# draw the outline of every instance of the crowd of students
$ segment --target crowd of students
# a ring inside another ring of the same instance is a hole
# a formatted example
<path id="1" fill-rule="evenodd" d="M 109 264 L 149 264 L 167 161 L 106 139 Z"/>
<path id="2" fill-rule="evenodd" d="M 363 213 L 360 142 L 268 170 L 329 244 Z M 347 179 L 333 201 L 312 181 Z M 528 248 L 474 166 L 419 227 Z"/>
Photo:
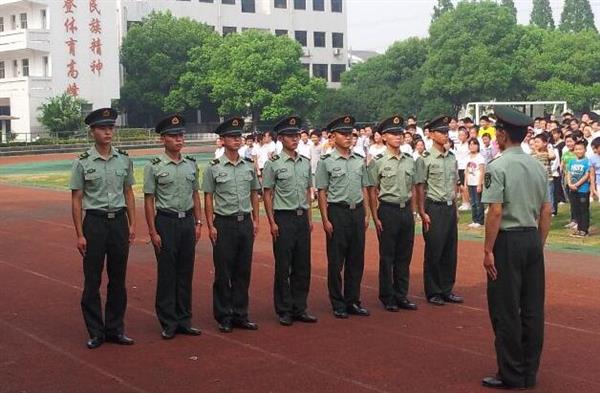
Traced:
<path id="1" fill-rule="evenodd" d="M 570 205 L 570 222 L 564 227 L 572 231 L 573 237 L 585 237 L 589 235 L 590 219 L 590 202 L 597 201 L 600 195 L 600 115 L 593 113 L 583 113 L 579 119 L 570 113 L 563 113 L 560 121 L 553 116 L 537 117 L 521 146 L 525 152 L 534 156 L 546 168 L 548 175 L 548 187 L 553 209 L 553 215 L 557 214 L 559 204 L 566 203 Z M 474 229 L 483 228 L 485 212 L 481 199 L 485 171 L 489 162 L 502 154 L 496 142 L 495 120 L 492 114 L 479 117 L 478 125 L 470 118 L 452 118 L 449 125 L 449 147 L 458 160 L 458 176 L 457 193 L 462 201 L 458 209 L 462 211 L 471 211 L 472 223 L 467 226 Z M 282 146 L 269 130 L 258 134 L 247 134 L 240 150 L 240 156 L 253 159 L 260 179 L 265 164 L 273 155 L 281 152 Z M 352 151 L 364 158 L 367 163 L 386 149 L 382 136 L 371 124 L 361 124 L 352 133 Z M 319 158 L 333 149 L 333 143 L 326 129 L 302 130 L 298 152 L 311 160 L 311 167 L 314 176 Z M 418 126 L 416 117 L 410 115 L 405 126 L 404 140 L 401 151 L 412 155 L 415 160 L 431 148 L 432 143 L 426 122 L 422 129 Z M 216 159 L 223 154 L 222 140 L 217 139 Z"/>

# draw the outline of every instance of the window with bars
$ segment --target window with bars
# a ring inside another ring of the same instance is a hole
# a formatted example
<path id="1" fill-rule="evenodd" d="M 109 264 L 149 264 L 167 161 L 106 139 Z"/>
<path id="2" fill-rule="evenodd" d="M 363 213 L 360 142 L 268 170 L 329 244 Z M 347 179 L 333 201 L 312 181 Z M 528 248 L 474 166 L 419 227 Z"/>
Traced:
<path id="1" fill-rule="evenodd" d="M 326 81 L 328 81 L 328 65 L 326 64 L 314 64 L 312 65 L 313 71 L 313 77 L 317 78 L 321 78 L 325 80 Z"/>
<path id="2" fill-rule="evenodd" d="M 28 77 L 29 75 L 29 60 L 27 59 L 22 59 L 22 74 L 24 77 Z"/>
<path id="3" fill-rule="evenodd" d="M 234 26 L 223 26 L 223 36 L 225 36 L 229 34 L 235 33 L 237 32 L 237 28 Z"/>
<path id="4" fill-rule="evenodd" d="M 288 30 L 280 29 L 276 29 L 275 31 L 275 35 L 278 36 L 287 36 L 288 34 Z"/>
<path id="5" fill-rule="evenodd" d="M 287 7 L 287 0 L 274 0 L 274 8 L 286 9 Z"/>
<path id="6" fill-rule="evenodd" d="M 294 8 L 298 10 L 305 10 L 306 8 L 306 0 L 294 0 Z"/>
<path id="7" fill-rule="evenodd" d="M 340 82 L 341 80 L 341 74 L 346 71 L 346 65 L 344 64 L 332 64 L 331 67 L 331 82 Z"/>
<path id="8" fill-rule="evenodd" d="M 331 0 L 331 4 L 332 12 L 343 12 L 342 1 L 343 0 Z"/>
<path id="9" fill-rule="evenodd" d="M 325 47 L 326 45 L 326 43 L 325 32 L 314 32 L 314 47 Z"/>
<path id="10" fill-rule="evenodd" d="M 242 12 L 247 13 L 255 13 L 255 0 L 242 0 L 241 2 Z"/>
<path id="11" fill-rule="evenodd" d="M 27 29 L 28 24 L 27 23 L 27 14 L 25 13 L 21 13 L 20 16 L 20 28 L 23 29 Z"/>
<path id="12" fill-rule="evenodd" d="M 336 32 L 332 33 L 332 47 L 335 48 L 343 48 L 344 46 L 344 34 L 342 33 L 334 33 Z"/>
<path id="13" fill-rule="evenodd" d="M 324 11 L 325 9 L 325 7 L 324 0 L 313 0 L 313 10 L 316 11 Z"/>
<path id="14" fill-rule="evenodd" d="M 295 31 L 295 39 L 304 47 L 308 46 L 307 45 L 307 32 L 305 31 Z"/>
<path id="15" fill-rule="evenodd" d="M 5 79 L 5 63 L 4 61 L 0 61 L 0 79 Z"/>

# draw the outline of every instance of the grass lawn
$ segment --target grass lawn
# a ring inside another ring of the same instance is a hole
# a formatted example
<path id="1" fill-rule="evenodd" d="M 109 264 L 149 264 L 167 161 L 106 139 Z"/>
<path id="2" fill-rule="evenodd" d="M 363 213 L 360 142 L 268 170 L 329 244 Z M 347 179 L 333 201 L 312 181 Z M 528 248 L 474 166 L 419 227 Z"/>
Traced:
<path id="1" fill-rule="evenodd" d="M 14 165 L 8 166 L 0 166 L 0 182 L 26 186 L 68 190 L 71 161 L 55 162 L 33 168 L 29 165 L 25 166 Z M 593 225 L 590 229 L 590 237 L 583 239 L 570 237 L 571 230 L 562 227 L 569 222 L 569 204 L 559 206 L 559 214 L 553 218 L 552 225 L 548 240 L 548 249 L 572 252 L 582 252 L 600 255 L 600 228 L 598 222 L 600 215 L 600 203 L 594 201 L 591 208 L 591 221 Z M 461 239 L 476 240 L 484 240 L 484 229 L 471 229 L 467 227 L 471 220 L 471 212 L 460 212 L 459 221 L 459 235 Z M 136 182 L 134 189 L 137 196 L 141 198 L 143 182 L 143 166 L 137 163 L 147 162 L 147 158 L 136 158 L 136 165 L 134 171 Z M 207 160 L 198 160 L 201 173 L 207 164 Z M 314 209 L 315 220 L 320 220 L 318 209 Z M 417 234 L 421 233 L 420 225 L 417 226 Z"/>

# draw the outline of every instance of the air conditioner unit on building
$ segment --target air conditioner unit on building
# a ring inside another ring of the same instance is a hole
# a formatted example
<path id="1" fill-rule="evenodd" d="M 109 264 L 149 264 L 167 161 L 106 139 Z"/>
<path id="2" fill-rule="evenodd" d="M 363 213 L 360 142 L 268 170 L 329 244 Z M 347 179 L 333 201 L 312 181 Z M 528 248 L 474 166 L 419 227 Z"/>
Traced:
<path id="1" fill-rule="evenodd" d="M 307 48 L 303 48 L 303 57 L 310 57 L 311 55 L 311 53 L 309 49 Z"/>
<path id="2" fill-rule="evenodd" d="M 340 56 L 341 54 L 341 49 L 339 48 L 334 48 L 333 50 L 333 54 L 336 56 Z"/>

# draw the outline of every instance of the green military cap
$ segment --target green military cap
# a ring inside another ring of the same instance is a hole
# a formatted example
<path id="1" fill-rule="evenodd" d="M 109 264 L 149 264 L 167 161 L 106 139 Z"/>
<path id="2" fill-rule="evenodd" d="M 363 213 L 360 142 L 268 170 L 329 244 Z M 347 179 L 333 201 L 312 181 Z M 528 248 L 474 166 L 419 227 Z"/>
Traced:
<path id="1" fill-rule="evenodd" d="M 174 114 L 166 117 L 160 120 L 155 127 L 155 132 L 156 132 L 162 135 L 169 134 L 180 134 L 185 132 L 184 125 L 185 127 L 185 122 L 184 117 L 178 114 Z"/>
<path id="2" fill-rule="evenodd" d="M 88 114 L 85 119 L 85 124 L 91 127 L 103 125 L 114 125 L 118 114 L 116 110 L 111 108 L 101 108 L 96 110 L 95 110 Z"/>
<path id="3" fill-rule="evenodd" d="M 393 116 L 388 118 L 381 121 L 376 130 L 382 134 L 387 133 L 399 133 L 404 132 L 403 124 L 404 120 L 402 116 L 398 115 Z"/>
<path id="4" fill-rule="evenodd" d="M 527 132 L 527 127 L 533 124 L 533 119 L 521 112 L 511 107 L 505 106 L 494 106 L 493 109 L 497 119 L 496 128 L 502 129 L 517 136 L 523 135 L 524 137 Z"/>
<path id="5" fill-rule="evenodd" d="M 350 133 L 353 131 L 355 123 L 355 118 L 349 115 L 344 116 L 340 117 L 333 120 L 325 127 L 330 132 Z"/>
<path id="6" fill-rule="evenodd" d="M 430 129 L 430 131 L 435 131 L 439 132 L 446 133 L 449 131 L 449 124 L 451 119 L 450 116 L 446 115 L 442 115 L 432 119 L 427 125 L 426 123 L 425 127 Z"/>
<path id="7" fill-rule="evenodd" d="M 241 136 L 243 131 L 244 123 L 244 119 L 240 117 L 234 117 L 229 119 L 228 119 L 223 122 L 216 127 L 215 133 L 221 136 Z"/>
<path id="8" fill-rule="evenodd" d="M 301 118 L 297 116 L 292 116 L 283 119 L 278 122 L 274 127 L 273 131 L 274 131 L 275 135 L 294 135 L 299 133 L 300 129 L 299 127 L 302 122 Z"/>

